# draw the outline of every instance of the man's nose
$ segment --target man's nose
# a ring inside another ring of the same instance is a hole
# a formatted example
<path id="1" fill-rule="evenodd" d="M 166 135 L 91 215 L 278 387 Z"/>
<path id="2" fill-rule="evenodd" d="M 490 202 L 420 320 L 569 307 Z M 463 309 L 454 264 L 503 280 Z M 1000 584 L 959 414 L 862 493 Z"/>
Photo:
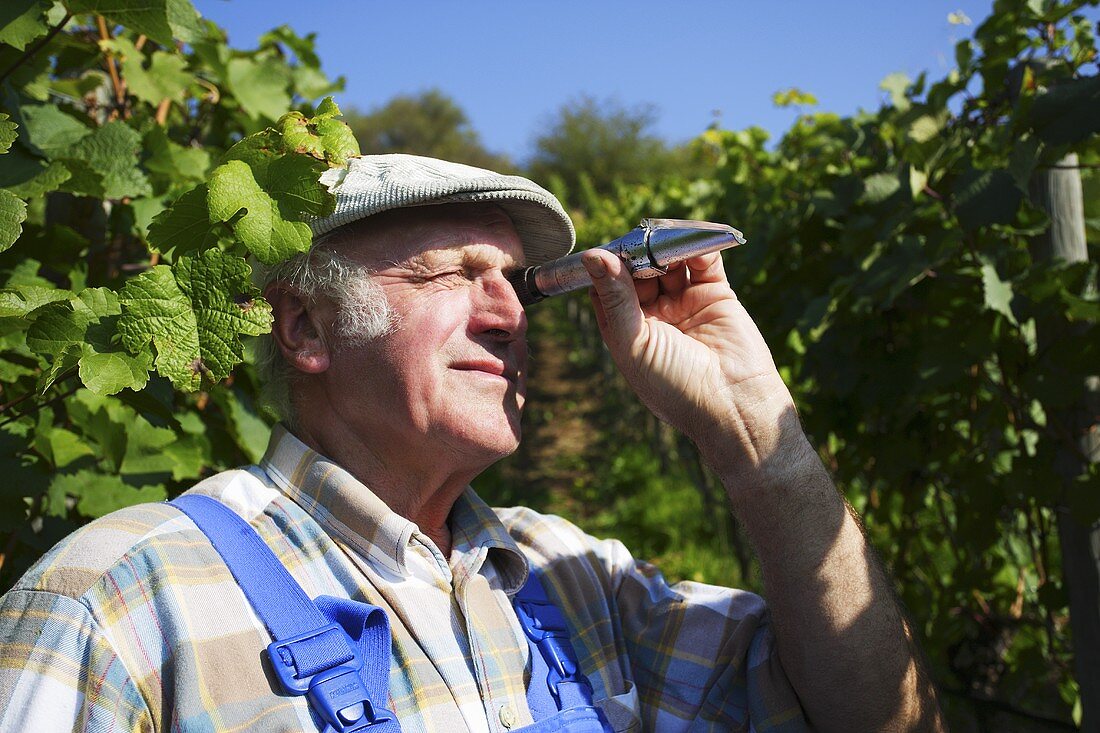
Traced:
<path id="1" fill-rule="evenodd" d="M 488 333 L 502 341 L 512 341 L 524 338 L 527 330 L 527 321 L 525 312 L 513 287 L 502 273 L 498 271 L 483 276 L 473 317 L 473 329 L 479 333 Z"/>

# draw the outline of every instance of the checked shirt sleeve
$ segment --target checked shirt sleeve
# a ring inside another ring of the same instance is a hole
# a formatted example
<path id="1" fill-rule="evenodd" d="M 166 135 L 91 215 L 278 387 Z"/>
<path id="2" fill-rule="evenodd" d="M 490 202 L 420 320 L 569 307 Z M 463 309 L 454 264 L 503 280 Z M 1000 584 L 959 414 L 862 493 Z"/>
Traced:
<path id="1" fill-rule="evenodd" d="M 600 541 L 598 553 L 610 562 L 620 620 L 646 729 L 665 731 L 681 730 L 752 731 L 759 733 L 800 733 L 808 730 L 799 703 L 776 653 L 766 605 L 761 597 L 750 592 L 686 581 L 670 585 L 652 565 L 635 560 L 620 542 Z"/>
<path id="2" fill-rule="evenodd" d="M 150 731 L 153 726 L 146 705 L 121 661 L 87 607 L 73 598 L 48 592 L 16 589 L 0 598 L 0 731 Z"/>

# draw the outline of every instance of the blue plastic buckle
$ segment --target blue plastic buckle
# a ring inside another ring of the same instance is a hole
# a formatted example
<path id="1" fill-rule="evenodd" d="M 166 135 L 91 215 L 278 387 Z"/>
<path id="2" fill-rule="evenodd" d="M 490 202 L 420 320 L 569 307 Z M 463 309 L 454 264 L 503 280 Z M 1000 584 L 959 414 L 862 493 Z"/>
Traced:
<path id="1" fill-rule="evenodd" d="M 516 603 L 515 607 L 520 618 L 521 624 L 525 632 L 532 641 L 539 643 L 549 636 L 562 637 L 568 639 L 568 627 L 564 616 L 556 606 L 548 602 L 529 601 L 525 600 Z M 535 605 L 539 608 L 538 612 L 532 612 Z"/>
<path id="2" fill-rule="evenodd" d="M 564 616 L 554 604 L 532 601 L 519 601 L 515 606 L 523 628 L 528 637 L 536 643 L 548 667 L 547 685 L 555 701 L 561 706 L 559 686 L 563 683 L 573 683 L 591 687 L 589 681 L 580 671 L 576 661 Z M 532 613 L 532 606 L 539 606 L 538 613 Z"/>
<path id="3" fill-rule="evenodd" d="M 268 645 L 267 650 L 273 668 L 285 691 L 292 695 L 306 695 L 315 712 L 327 723 L 326 732 L 349 733 L 365 730 L 373 725 L 393 722 L 393 714 L 383 708 L 376 708 L 368 696 L 359 673 L 363 665 L 354 644 L 340 625 L 333 623 L 289 639 L 276 641 Z M 342 635 L 352 656 L 350 660 L 308 676 L 297 677 L 292 650 L 293 645 L 336 631 Z"/>
<path id="4" fill-rule="evenodd" d="M 385 709 L 377 709 L 367 695 L 356 667 L 339 666 L 313 676 L 307 695 L 316 712 L 328 723 L 326 733 L 331 730 L 335 733 L 351 733 L 365 730 L 375 725 L 390 723 L 394 720 L 392 713 Z"/>

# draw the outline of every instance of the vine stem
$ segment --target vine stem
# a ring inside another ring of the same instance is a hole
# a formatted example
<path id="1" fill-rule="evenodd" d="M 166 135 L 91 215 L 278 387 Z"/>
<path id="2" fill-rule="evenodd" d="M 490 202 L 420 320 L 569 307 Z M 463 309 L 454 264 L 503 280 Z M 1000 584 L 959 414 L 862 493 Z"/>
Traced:
<path id="1" fill-rule="evenodd" d="M 6 413 L 12 408 L 23 402 L 36 396 L 36 392 L 31 392 L 0 406 L 0 414 Z M 72 367 L 61 375 L 55 380 L 54 384 L 60 384 L 65 381 L 76 375 L 78 371 L 77 367 Z"/>
<path id="2" fill-rule="evenodd" d="M 167 117 L 171 107 L 171 98 L 166 97 L 159 103 L 155 116 L 156 121 L 161 127 L 165 126 L 167 119 Z"/>
<path id="3" fill-rule="evenodd" d="M 116 102 L 121 108 L 125 101 L 125 94 L 115 60 L 111 55 L 105 53 L 107 66 L 115 94 Z M 104 41 L 112 40 L 103 15 L 97 15 L 96 20 L 101 39 Z"/>
<path id="4" fill-rule="evenodd" d="M 0 423 L 1 428 L 16 420 L 32 415 L 46 407 L 57 403 L 67 398 L 83 387 L 79 382 L 76 386 L 69 390 L 35 406 L 26 412 L 8 418 Z"/>
<path id="5" fill-rule="evenodd" d="M 44 37 L 26 49 L 24 53 L 7 69 L 0 76 L 0 84 L 22 65 L 31 58 L 56 35 L 60 32 L 73 16 L 73 13 L 67 13 L 58 24 L 51 29 Z"/>

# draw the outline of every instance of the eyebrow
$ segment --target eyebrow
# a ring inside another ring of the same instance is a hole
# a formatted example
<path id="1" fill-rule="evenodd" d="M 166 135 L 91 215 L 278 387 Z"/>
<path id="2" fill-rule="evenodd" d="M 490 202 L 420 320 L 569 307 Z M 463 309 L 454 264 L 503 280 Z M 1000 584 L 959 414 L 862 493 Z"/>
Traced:
<path id="1" fill-rule="evenodd" d="M 482 249 L 466 250 L 431 250 L 414 254 L 402 260 L 385 260 L 385 265 L 416 271 L 429 271 L 450 265 L 492 267 L 498 264 L 495 257 L 484 256 Z M 525 259 L 522 255 L 518 258 L 510 260 L 500 264 L 502 272 L 511 272 L 525 267 Z"/>

